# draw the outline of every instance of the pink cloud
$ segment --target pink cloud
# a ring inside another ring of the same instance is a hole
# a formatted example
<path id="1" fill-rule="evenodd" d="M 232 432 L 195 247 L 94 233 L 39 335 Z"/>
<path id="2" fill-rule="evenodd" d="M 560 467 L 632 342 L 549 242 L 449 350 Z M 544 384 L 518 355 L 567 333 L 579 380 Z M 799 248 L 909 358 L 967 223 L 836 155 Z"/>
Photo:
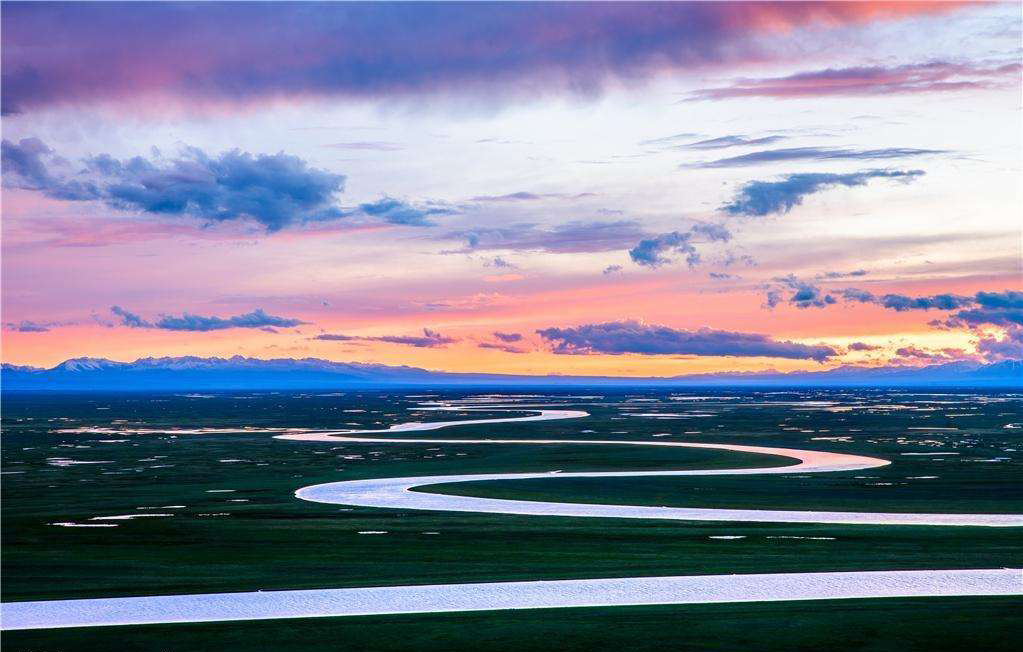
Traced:
<path id="1" fill-rule="evenodd" d="M 850 2 L 697 3 L 507 3 L 503 4 L 385 3 L 346 4 L 320 3 L 185 4 L 147 3 L 126 7 L 99 3 L 66 6 L 28 3 L 6 5 L 3 32 L 4 113 L 15 113 L 55 105 L 148 99 L 150 106 L 180 99 L 191 107 L 273 101 L 288 98 L 336 96 L 371 97 L 454 91 L 484 91 L 488 100 L 496 95 L 531 95 L 550 90 L 592 96 L 611 81 L 638 81 L 660 72 L 770 57 L 753 43 L 755 35 L 812 26 L 834 27 L 947 11 L 960 4 L 935 2 Z"/>

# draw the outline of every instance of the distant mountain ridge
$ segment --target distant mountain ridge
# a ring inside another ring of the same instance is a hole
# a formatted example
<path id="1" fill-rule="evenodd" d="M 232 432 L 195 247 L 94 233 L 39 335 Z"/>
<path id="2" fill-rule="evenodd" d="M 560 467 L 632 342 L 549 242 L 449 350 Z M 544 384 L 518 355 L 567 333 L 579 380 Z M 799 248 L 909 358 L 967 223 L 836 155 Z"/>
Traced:
<path id="1" fill-rule="evenodd" d="M 315 358 L 291 359 L 261 359 L 238 356 L 232 358 L 185 356 L 181 357 L 141 358 L 131 363 L 87 357 L 69 359 L 50 369 L 4 364 L 0 368 L 0 390 L 128 391 L 133 390 L 219 390 L 322 389 L 349 387 L 447 386 L 650 386 L 677 387 L 724 386 L 766 387 L 773 386 L 812 387 L 896 387 L 929 386 L 1023 388 L 1023 360 L 1009 360 L 988 364 L 958 362 L 922 367 L 864 367 L 846 366 L 828 370 L 805 372 L 728 372 L 662 377 L 629 377 L 552 375 L 540 376 L 441 372 L 406 366 L 337 362 Z"/>

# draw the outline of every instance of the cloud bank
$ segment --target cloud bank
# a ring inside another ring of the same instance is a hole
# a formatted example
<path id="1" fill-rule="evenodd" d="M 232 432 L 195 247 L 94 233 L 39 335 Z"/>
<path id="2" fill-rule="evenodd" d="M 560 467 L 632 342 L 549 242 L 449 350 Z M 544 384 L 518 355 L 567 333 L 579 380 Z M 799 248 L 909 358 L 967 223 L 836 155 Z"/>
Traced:
<path id="1" fill-rule="evenodd" d="M 660 74 L 771 57 L 770 50 L 759 45 L 758 37 L 802 27 L 836 27 L 955 9 L 957 5 L 944 3 L 822 2 L 818 3 L 258 3 L 142 3 L 128 12 L 117 4 L 83 3 L 59 12 L 50 4 L 14 3 L 4 6 L 3 112 L 7 114 L 69 104 L 157 101 L 183 97 L 195 107 L 205 102 L 246 104 L 291 98 L 326 97 L 391 97 L 471 91 L 497 101 L 554 92 L 591 97 L 615 81 L 640 81 Z"/>
<path id="2" fill-rule="evenodd" d="M 185 313 L 180 316 L 168 315 L 161 315 L 154 321 L 146 320 L 139 315 L 117 306 L 111 306 L 110 311 L 121 320 L 122 325 L 132 328 L 141 328 L 180 331 L 205 332 L 235 328 L 270 329 L 277 327 L 292 327 L 308 323 L 297 319 L 270 315 L 259 309 L 240 315 L 224 318 L 213 316 L 202 316 Z"/>
<path id="3" fill-rule="evenodd" d="M 345 176 L 308 166 L 301 158 L 285 154 L 259 155 L 233 150 L 214 157 L 197 148 L 185 148 L 177 158 L 167 158 L 157 155 L 150 159 L 140 156 L 122 161 L 105 154 L 84 159 L 84 169 L 74 172 L 64 170 L 70 166 L 38 139 L 28 138 L 16 143 L 5 140 L 1 143 L 4 185 L 38 191 L 50 198 L 72 201 L 99 200 L 114 208 L 153 215 L 189 216 L 212 222 L 252 219 L 271 232 L 303 223 L 336 220 L 346 215 L 336 204 L 338 194 L 344 190 Z"/>
<path id="4" fill-rule="evenodd" d="M 821 345 L 808 345 L 787 341 L 777 341 L 766 335 L 724 331 L 705 328 L 693 331 L 674 329 L 666 326 L 649 325 L 633 320 L 628 320 L 562 328 L 554 327 L 535 331 L 550 344 L 555 354 L 611 354 L 674 355 L 768 357 L 795 359 L 809 359 L 822 362 L 838 354 L 832 347 Z"/>

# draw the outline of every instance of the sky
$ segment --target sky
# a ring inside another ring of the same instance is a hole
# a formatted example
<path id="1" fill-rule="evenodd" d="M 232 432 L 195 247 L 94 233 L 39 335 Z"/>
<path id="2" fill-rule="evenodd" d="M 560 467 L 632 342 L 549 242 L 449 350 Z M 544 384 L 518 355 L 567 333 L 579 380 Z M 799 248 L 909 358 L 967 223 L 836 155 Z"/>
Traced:
<path id="1" fill-rule="evenodd" d="M 820 370 L 846 365 L 921 365 L 1023 359 L 1023 281 L 1021 277 L 1021 9 L 1019 3 L 883 2 L 829 3 L 27 3 L 3 2 L 2 358 L 8 363 L 48 367 L 78 355 L 122 360 L 181 355 L 325 359 L 496 373 L 661 376 L 721 371 Z"/>

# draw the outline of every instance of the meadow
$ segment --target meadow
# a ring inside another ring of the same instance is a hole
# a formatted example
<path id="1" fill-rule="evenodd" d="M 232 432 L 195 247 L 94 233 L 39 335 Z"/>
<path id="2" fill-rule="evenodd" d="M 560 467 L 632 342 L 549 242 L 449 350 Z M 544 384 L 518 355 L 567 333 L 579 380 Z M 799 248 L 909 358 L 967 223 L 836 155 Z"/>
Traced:
<path id="1" fill-rule="evenodd" d="M 1020 546 L 1017 528 L 764 524 L 563 518 L 349 508 L 297 500 L 292 493 L 302 486 L 344 479 L 479 472 L 684 469 L 775 465 L 779 459 L 724 451 L 619 447 L 319 442 L 274 440 L 275 429 L 382 428 L 394 423 L 436 418 L 418 409 L 424 401 L 458 401 L 487 391 L 162 394 L 5 394 L 3 398 L 3 601 L 304 588 L 626 576 L 1019 566 Z M 770 476 L 502 481 L 429 487 L 430 491 L 562 501 L 661 505 L 939 512 L 1020 512 L 1019 432 L 1023 416 L 1019 395 L 853 391 L 733 392 L 606 391 L 538 392 L 533 390 L 492 399 L 584 409 L 591 417 L 561 421 L 460 426 L 444 430 L 443 438 L 644 439 L 653 438 L 805 448 L 881 456 L 894 464 L 863 472 Z M 631 640 L 630 648 L 733 649 L 749 646 L 756 634 L 774 626 L 776 649 L 813 649 L 824 639 L 898 626 L 898 636 L 866 637 L 857 649 L 951 649 L 981 642 L 990 649 L 1008 648 L 1011 612 L 1021 604 L 1012 598 L 921 599 L 448 614 L 4 633 L 9 649 L 150 649 L 173 634 L 176 649 L 241 649 L 259 641 L 275 641 L 274 649 L 303 649 L 321 640 L 336 649 L 524 649 L 556 636 L 571 650 Z M 492 413 L 475 411 L 444 418 L 480 418 Z"/>

